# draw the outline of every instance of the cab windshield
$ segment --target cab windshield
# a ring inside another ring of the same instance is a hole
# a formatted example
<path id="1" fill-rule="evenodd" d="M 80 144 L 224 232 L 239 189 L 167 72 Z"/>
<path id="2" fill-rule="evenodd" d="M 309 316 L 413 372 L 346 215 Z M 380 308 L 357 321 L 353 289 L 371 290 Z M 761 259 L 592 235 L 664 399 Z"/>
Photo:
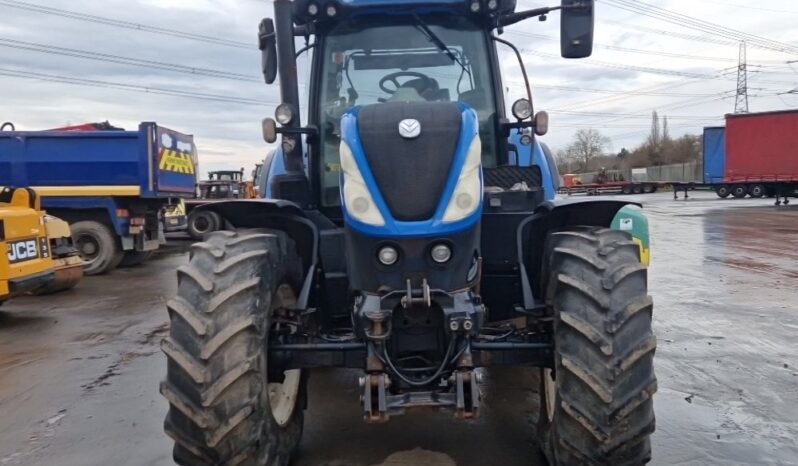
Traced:
<path id="1" fill-rule="evenodd" d="M 480 121 L 480 133 L 483 149 L 483 165 L 496 166 L 495 130 L 496 108 L 490 72 L 490 63 L 485 34 L 481 28 L 466 18 L 449 16 L 433 17 L 425 16 L 423 20 L 413 17 L 384 23 L 365 18 L 361 20 L 337 25 L 325 35 L 321 52 L 320 110 L 322 181 L 322 203 L 326 206 L 338 205 L 340 120 L 345 111 L 352 107 L 393 101 L 464 102 L 477 111 Z"/>

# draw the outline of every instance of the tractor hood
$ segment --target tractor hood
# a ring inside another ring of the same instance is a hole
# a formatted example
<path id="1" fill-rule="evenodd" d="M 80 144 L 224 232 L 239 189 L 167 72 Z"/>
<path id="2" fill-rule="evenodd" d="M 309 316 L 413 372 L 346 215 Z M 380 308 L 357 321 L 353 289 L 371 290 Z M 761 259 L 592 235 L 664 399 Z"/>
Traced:
<path id="1" fill-rule="evenodd" d="M 344 208 L 344 216 L 348 226 L 370 236 L 419 237 L 454 233 L 465 230 L 478 221 L 482 202 L 481 146 L 478 136 L 478 122 L 476 112 L 465 104 L 437 102 L 389 102 L 354 108 L 342 117 L 341 165 L 342 169 L 341 192 Z"/>

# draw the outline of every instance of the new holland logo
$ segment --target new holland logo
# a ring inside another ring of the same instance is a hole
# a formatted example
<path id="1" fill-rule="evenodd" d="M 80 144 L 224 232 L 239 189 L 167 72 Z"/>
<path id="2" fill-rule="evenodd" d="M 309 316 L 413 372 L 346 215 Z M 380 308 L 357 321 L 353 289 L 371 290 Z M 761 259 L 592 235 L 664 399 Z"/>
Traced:
<path id="1" fill-rule="evenodd" d="M 163 149 L 160 155 L 159 168 L 160 170 L 184 174 L 195 174 L 195 167 L 192 158 L 189 154 L 183 153 L 168 149 Z"/>
<path id="2" fill-rule="evenodd" d="M 415 119 L 405 119 L 399 122 L 399 132 L 401 136 L 407 139 L 415 138 L 419 136 L 421 131 L 421 126 L 419 121 Z"/>

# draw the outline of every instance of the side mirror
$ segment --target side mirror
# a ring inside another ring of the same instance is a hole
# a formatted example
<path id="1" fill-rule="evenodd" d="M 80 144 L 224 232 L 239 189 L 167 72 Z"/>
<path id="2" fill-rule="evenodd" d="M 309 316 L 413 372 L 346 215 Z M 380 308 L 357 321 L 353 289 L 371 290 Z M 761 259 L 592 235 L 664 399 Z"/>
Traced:
<path id="1" fill-rule="evenodd" d="M 589 57 L 592 53 L 593 43 L 595 12 L 595 0 L 562 0 L 561 21 L 561 55 L 565 58 L 582 58 Z"/>
<path id="2" fill-rule="evenodd" d="M 534 118 L 534 122 L 535 134 L 539 136 L 543 136 L 548 133 L 549 125 L 549 114 L 545 111 L 541 111 L 536 113 Z"/>
<path id="3" fill-rule="evenodd" d="M 258 35 L 259 41 L 259 48 L 261 52 L 262 62 L 262 72 L 266 83 L 271 84 L 275 81 L 277 73 L 277 62 L 276 39 L 274 23 L 271 18 L 265 18 L 260 22 Z"/>
<path id="4" fill-rule="evenodd" d="M 268 143 L 274 143 L 277 139 L 277 128 L 276 121 L 271 118 L 265 118 L 262 122 L 262 132 L 264 141 Z"/>

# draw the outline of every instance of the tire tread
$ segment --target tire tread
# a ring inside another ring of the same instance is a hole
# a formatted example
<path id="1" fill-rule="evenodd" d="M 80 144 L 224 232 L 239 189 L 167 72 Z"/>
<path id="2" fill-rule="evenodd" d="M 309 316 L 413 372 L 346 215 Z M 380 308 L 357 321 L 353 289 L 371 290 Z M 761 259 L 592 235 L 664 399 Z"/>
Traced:
<path id="1" fill-rule="evenodd" d="M 242 230 L 238 231 L 217 231 L 205 235 L 204 242 L 191 245 L 189 264 L 178 268 L 178 295 L 167 303 L 171 324 L 170 335 L 162 341 L 162 349 L 167 358 L 167 379 L 161 385 L 161 392 L 171 405 L 163 427 L 175 443 L 173 457 L 178 465 L 269 466 L 286 466 L 291 452 L 298 443 L 302 428 L 302 402 L 298 404 L 287 426 L 279 427 L 271 416 L 265 390 L 268 313 L 272 295 L 279 284 L 285 282 L 295 287 L 300 277 L 296 276 L 298 258 L 293 243 L 284 233 L 267 230 Z"/>
<path id="2" fill-rule="evenodd" d="M 656 339 L 651 328 L 652 299 L 646 293 L 647 270 L 640 262 L 639 248 L 626 233 L 602 228 L 585 227 L 550 234 L 546 249 L 548 260 L 543 272 L 549 279 L 546 299 L 554 314 L 555 356 L 557 395 L 554 418 L 550 423 L 545 413 L 541 415 L 546 452 L 552 465 L 588 464 L 598 466 L 641 465 L 650 461 L 651 454 L 649 437 L 655 426 L 652 397 L 657 388 L 653 367 Z"/>

